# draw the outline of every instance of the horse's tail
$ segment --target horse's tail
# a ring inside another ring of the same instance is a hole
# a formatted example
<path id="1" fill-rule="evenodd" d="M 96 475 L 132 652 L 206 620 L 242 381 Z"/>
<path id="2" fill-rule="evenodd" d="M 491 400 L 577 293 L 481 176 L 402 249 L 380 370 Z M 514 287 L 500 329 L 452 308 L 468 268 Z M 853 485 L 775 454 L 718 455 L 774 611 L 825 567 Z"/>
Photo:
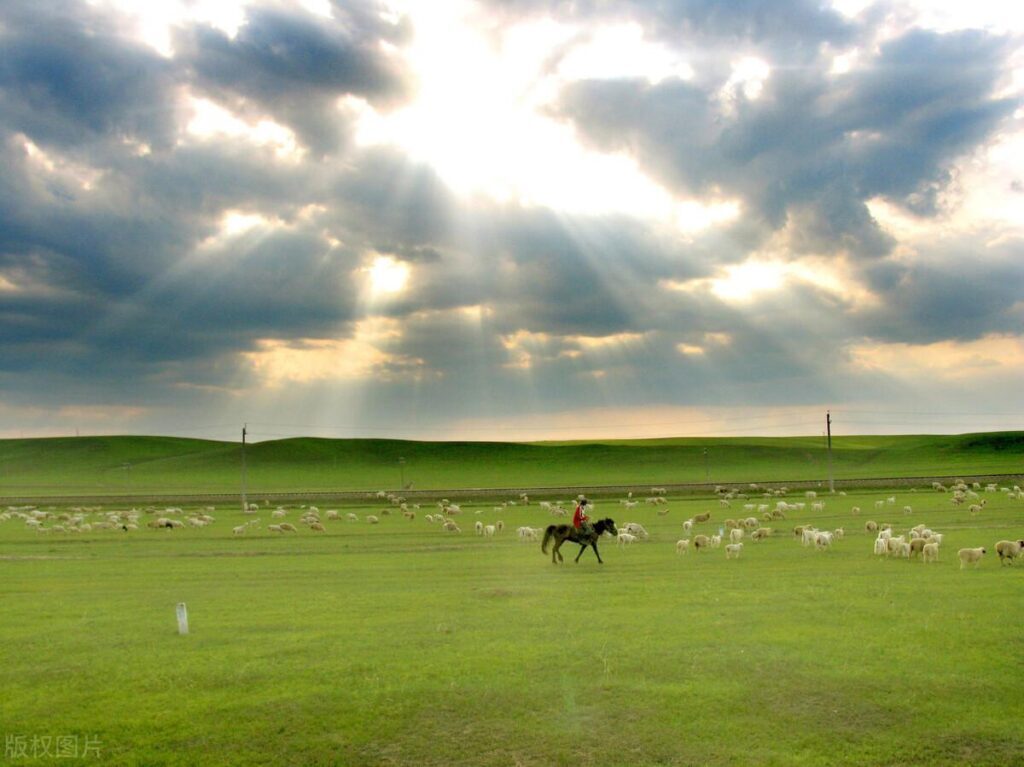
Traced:
<path id="1" fill-rule="evenodd" d="M 542 542 L 542 553 L 547 554 L 547 547 L 551 538 L 554 536 L 556 525 L 552 524 L 546 528 Z"/>

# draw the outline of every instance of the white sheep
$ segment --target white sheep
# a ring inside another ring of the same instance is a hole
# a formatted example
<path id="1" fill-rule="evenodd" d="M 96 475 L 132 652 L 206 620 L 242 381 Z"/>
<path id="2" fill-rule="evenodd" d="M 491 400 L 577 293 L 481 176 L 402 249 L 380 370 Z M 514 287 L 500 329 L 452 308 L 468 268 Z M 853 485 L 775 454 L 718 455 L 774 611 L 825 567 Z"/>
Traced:
<path id="1" fill-rule="evenodd" d="M 372 524 L 379 524 L 379 518 L 374 515 L 367 515 L 365 519 L 367 523 Z"/>
<path id="2" fill-rule="evenodd" d="M 905 515 L 909 515 L 913 513 L 913 510 L 911 506 L 908 505 L 903 507 L 903 512 Z"/>
<path id="3" fill-rule="evenodd" d="M 350 512 L 346 514 L 346 520 L 350 522 L 355 522 L 359 521 L 358 516 L 354 513 Z"/>
<path id="4" fill-rule="evenodd" d="M 637 536 L 624 532 L 620 532 L 617 537 L 617 545 L 622 546 L 626 545 L 631 544 L 638 540 Z"/>
<path id="5" fill-rule="evenodd" d="M 741 542 L 743 538 L 745 533 L 744 529 L 740 528 L 736 528 L 729 531 L 729 539 L 731 543 L 737 543 Z"/>
<path id="6" fill-rule="evenodd" d="M 879 537 L 875 540 L 874 545 L 874 555 L 885 556 L 888 552 L 888 548 L 887 539 Z"/>
<path id="7" fill-rule="evenodd" d="M 732 543 L 725 546 L 726 556 L 727 559 L 738 558 L 743 548 L 743 543 Z"/>
<path id="8" fill-rule="evenodd" d="M 474 525 L 475 533 L 480 536 L 484 535 L 484 526 L 483 522 L 478 520 Z"/>
<path id="9" fill-rule="evenodd" d="M 445 520 L 443 528 L 446 532 L 460 533 L 462 531 L 453 520 Z"/>
<path id="10" fill-rule="evenodd" d="M 496 529 L 495 525 L 487 525 L 483 527 L 483 533 L 484 537 L 494 537 L 496 533 Z"/>
<path id="11" fill-rule="evenodd" d="M 983 555 L 987 553 L 985 548 L 981 547 L 975 548 L 963 548 L 958 551 L 958 556 L 960 560 L 960 569 L 963 569 L 966 564 L 973 564 L 977 567 Z"/>
<path id="12" fill-rule="evenodd" d="M 645 528 L 638 523 L 631 522 L 624 525 L 621 529 L 622 532 L 626 532 L 642 540 L 648 539 L 649 535 Z"/>
<path id="13" fill-rule="evenodd" d="M 1024 551 L 1024 540 L 1002 540 L 997 543 L 995 548 L 998 555 L 1001 565 L 1005 563 L 1013 564 L 1014 560 L 1020 557 Z"/>
<path id="14" fill-rule="evenodd" d="M 938 562 L 938 552 L 939 548 L 938 544 L 931 542 L 924 544 L 922 551 L 922 562 L 926 563 L 931 562 Z"/>
<path id="15" fill-rule="evenodd" d="M 676 554 L 684 554 L 689 551 L 690 539 L 681 539 L 676 542 Z"/>
<path id="16" fill-rule="evenodd" d="M 832 533 L 825 531 L 821 532 L 817 532 L 815 535 L 814 545 L 819 550 L 826 550 L 831 546 L 833 539 Z"/>
<path id="17" fill-rule="evenodd" d="M 693 517 L 683 522 L 683 530 L 685 534 L 689 534 L 692 530 L 694 523 Z"/>
<path id="18" fill-rule="evenodd" d="M 711 536 L 710 541 L 710 546 L 713 548 L 719 548 L 721 545 L 722 539 L 721 535 L 716 534 Z"/>

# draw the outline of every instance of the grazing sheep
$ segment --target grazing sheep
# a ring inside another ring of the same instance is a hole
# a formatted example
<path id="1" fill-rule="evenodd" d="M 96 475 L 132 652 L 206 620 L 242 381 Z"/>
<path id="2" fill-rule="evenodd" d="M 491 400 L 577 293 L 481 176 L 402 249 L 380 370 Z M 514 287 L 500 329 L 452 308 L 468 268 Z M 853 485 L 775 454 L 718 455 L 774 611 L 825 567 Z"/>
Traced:
<path id="1" fill-rule="evenodd" d="M 752 532 L 751 539 L 755 541 L 760 541 L 765 539 L 771 536 L 772 530 L 771 528 L 762 527 Z"/>
<path id="2" fill-rule="evenodd" d="M 620 532 L 617 537 L 617 545 L 622 546 L 633 543 L 639 539 L 635 536 L 624 532 Z"/>
<path id="3" fill-rule="evenodd" d="M 374 515 L 367 515 L 366 522 L 370 524 L 379 524 L 379 518 Z"/>
<path id="4" fill-rule="evenodd" d="M 689 534 L 692 530 L 695 521 L 691 518 L 683 522 L 683 529 L 684 533 Z"/>
<path id="5" fill-rule="evenodd" d="M 309 525 L 310 529 L 315 531 L 322 532 L 326 532 L 325 528 L 322 523 L 318 522 L 314 522 Z"/>
<path id="6" fill-rule="evenodd" d="M 851 509 L 851 514 L 854 515 L 859 515 L 861 510 L 859 506 L 853 506 Z"/>
<path id="7" fill-rule="evenodd" d="M 903 512 L 905 515 L 909 515 L 913 513 L 913 510 L 911 506 L 908 505 L 903 507 Z"/>
<path id="8" fill-rule="evenodd" d="M 924 545 L 926 545 L 927 541 L 926 539 L 919 537 L 915 537 L 910 540 L 909 545 L 910 557 L 921 553 L 923 549 Z"/>
<path id="9" fill-rule="evenodd" d="M 705 522 L 711 519 L 711 512 L 706 512 L 701 514 L 697 515 L 693 518 L 695 523 Z"/>
<path id="10" fill-rule="evenodd" d="M 297 530 L 292 524 L 288 523 L 281 523 L 279 526 L 283 532 L 297 532 Z"/>
<path id="11" fill-rule="evenodd" d="M 939 546 L 935 543 L 931 542 L 925 544 L 922 548 L 922 562 L 926 563 L 931 562 L 938 562 L 938 554 Z"/>
<path id="12" fill-rule="evenodd" d="M 877 538 L 874 543 L 874 554 L 879 556 L 883 556 L 887 554 L 888 550 L 887 539 L 883 538 Z"/>
<path id="13" fill-rule="evenodd" d="M 745 533 L 744 529 L 740 528 L 737 528 L 730 530 L 729 539 L 731 543 L 737 543 L 741 542 L 743 538 Z"/>
<path id="14" fill-rule="evenodd" d="M 351 522 L 355 522 L 359 521 L 358 516 L 354 513 L 350 512 L 346 514 L 346 520 Z"/>
<path id="15" fill-rule="evenodd" d="M 649 535 L 644 527 L 638 523 L 630 522 L 623 526 L 620 531 L 628 533 L 637 537 L 642 540 L 648 540 Z"/>
<path id="16" fill-rule="evenodd" d="M 725 546 L 726 558 L 729 559 L 738 558 L 743 548 L 743 543 L 732 543 Z"/>
<path id="17" fill-rule="evenodd" d="M 836 528 L 833 533 L 834 537 L 838 540 L 844 538 L 845 532 L 844 528 Z"/>
<path id="18" fill-rule="evenodd" d="M 495 525 L 486 525 L 483 529 L 483 533 L 484 537 L 494 537 L 496 533 L 496 529 Z"/>
<path id="19" fill-rule="evenodd" d="M 759 523 L 757 519 L 753 517 L 749 517 L 742 520 L 742 526 L 748 530 L 753 530 L 759 527 Z"/>
<path id="20" fill-rule="evenodd" d="M 497 532 L 499 532 L 499 533 L 503 531 L 504 525 L 503 521 L 499 520 L 495 522 L 495 527 Z"/>
<path id="21" fill-rule="evenodd" d="M 724 525 L 725 529 L 729 529 L 730 530 L 735 528 L 739 526 L 739 523 L 735 519 L 729 518 L 724 521 Z"/>
<path id="22" fill-rule="evenodd" d="M 684 554 L 689 551 L 690 539 L 679 539 L 676 544 L 676 554 Z"/>
<path id="23" fill-rule="evenodd" d="M 698 551 L 702 548 L 706 548 L 710 546 L 710 539 L 705 535 L 698 535 L 693 538 L 693 545 L 694 549 Z"/>
<path id="24" fill-rule="evenodd" d="M 484 533 L 484 526 L 482 521 L 476 521 L 474 525 L 475 533 L 481 537 Z"/>
<path id="25" fill-rule="evenodd" d="M 958 556 L 960 560 L 960 569 L 963 569 L 966 564 L 973 564 L 977 567 L 983 555 L 987 553 L 985 548 L 979 547 L 977 548 L 963 548 L 958 551 Z"/>
<path id="26" fill-rule="evenodd" d="M 1020 557 L 1024 551 L 1024 540 L 1002 540 L 997 543 L 995 548 L 998 555 L 1001 565 L 1005 563 L 1013 564 L 1014 560 Z"/>
<path id="27" fill-rule="evenodd" d="M 819 550 L 825 550 L 830 548 L 833 538 L 831 533 L 827 532 L 818 532 L 815 534 L 814 545 Z"/>
<path id="28" fill-rule="evenodd" d="M 537 533 L 533 528 L 526 526 L 517 528 L 517 535 L 521 541 L 537 540 Z"/>
<path id="29" fill-rule="evenodd" d="M 869 533 L 873 533 L 878 531 L 878 524 L 875 522 L 870 520 L 865 523 L 865 531 Z"/>
<path id="30" fill-rule="evenodd" d="M 272 524 L 267 526 L 267 529 L 270 531 L 283 534 L 284 530 L 283 530 L 281 525 L 277 524 Z"/>
<path id="31" fill-rule="evenodd" d="M 447 532 L 461 533 L 461 530 L 453 520 L 447 520 L 444 522 L 443 529 Z"/>

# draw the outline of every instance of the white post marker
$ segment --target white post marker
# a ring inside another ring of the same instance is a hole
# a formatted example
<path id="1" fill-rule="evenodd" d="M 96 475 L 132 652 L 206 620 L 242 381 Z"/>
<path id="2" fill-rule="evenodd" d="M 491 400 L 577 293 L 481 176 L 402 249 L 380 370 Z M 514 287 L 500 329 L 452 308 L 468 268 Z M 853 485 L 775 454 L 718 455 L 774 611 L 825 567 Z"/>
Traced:
<path id="1" fill-rule="evenodd" d="M 183 602 L 177 604 L 176 612 L 177 616 L 178 630 L 180 635 L 187 635 L 189 632 L 186 604 Z"/>

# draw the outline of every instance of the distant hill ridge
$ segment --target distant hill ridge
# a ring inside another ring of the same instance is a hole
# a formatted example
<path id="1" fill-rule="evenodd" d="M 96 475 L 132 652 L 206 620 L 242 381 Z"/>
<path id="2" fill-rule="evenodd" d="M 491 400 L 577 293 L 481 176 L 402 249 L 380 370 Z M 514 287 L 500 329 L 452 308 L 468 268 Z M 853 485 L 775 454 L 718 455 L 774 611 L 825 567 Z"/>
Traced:
<path id="1" fill-rule="evenodd" d="M 246 484 L 252 492 L 284 492 L 294 490 L 370 490 L 411 484 L 416 489 L 470 487 L 561 486 L 613 484 L 822 480 L 827 479 L 827 456 L 823 437 L 673 438 L 642 440 L 592 440 L 526 443 L 461 441 L 435 442 L 386 439 L 332 439 L 301 437 L 252 443 L 245 446 Z M 80 492 L 231 492 L 240 488 L 243 450 L 241 443 L 161 436 L 91 436 L 0 440 L 0 494 Z M 953 435 L 833 436 L 832 471 L 836 479 L 1024 472 L 1024 431 Z"/>

